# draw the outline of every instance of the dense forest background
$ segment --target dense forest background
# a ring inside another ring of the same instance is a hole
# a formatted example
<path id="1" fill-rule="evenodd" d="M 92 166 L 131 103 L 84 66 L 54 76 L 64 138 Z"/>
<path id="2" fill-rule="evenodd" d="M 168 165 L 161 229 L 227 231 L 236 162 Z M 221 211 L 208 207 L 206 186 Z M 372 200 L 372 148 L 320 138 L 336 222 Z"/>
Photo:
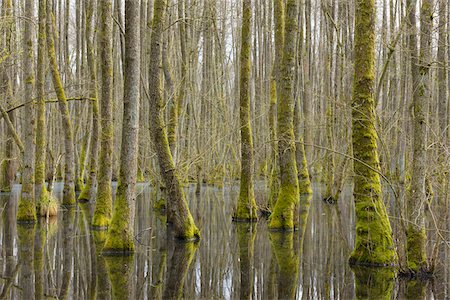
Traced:
<path id="1" fill-rule="evenodd" d="M 177 237 L 188 240 L 201 238 L 201 233 L 194 222 L 183 187 L 194 184 L 196 193 L 207 187 L 241 186 L 231 218 L 236 221 L 254 221 L 269 214 L 268 228 L 279 230 L 299 229 L 304 236 L 313 191 L 320 188 L 323 201 L 330 205 L 354 201 L 356 220 L 355 247 L 349 263 L 384 266 L 397 264 L 401 274 L 412 277 L 426 277 L 434 272 L 438 264 L 448 264 L 449 232 L 450 67 L 450 6 L 447 0 L 298 0 L 142 0 L 138 1 L 100 0 L 1 0 L 0 40 L 1 154 L 0 191 L 10 193 L 15 182 L 23 184 L 16 221 L 33 222 L 37 217 L 57 214 L 60 204 L 68 206 L 81 202 L 95 202 L 95 211 L 90 221 L 93 228 L 108 231 L 103 251 L 134 250 L 135 182 L 149 183 L 156 191 L 154 209 L 163 210 Z M 62 200 L 52 196 L 54 182 L 64 182 Z M 343 197 L 341 193 L 349 185 L 353 185 L 353 197 Z M 119 182 L 114 205 L 111 181 Z"/>

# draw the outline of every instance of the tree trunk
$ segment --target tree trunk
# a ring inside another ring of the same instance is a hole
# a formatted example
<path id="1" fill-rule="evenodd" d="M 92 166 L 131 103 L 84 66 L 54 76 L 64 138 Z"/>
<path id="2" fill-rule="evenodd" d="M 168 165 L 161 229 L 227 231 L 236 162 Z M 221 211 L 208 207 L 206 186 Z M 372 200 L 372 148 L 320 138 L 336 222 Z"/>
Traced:
<path id="1" fill-rule="evenodd" d="M 125 41 L 124 94 L 123 98 L 124 106 L 122 132 L 122 144 L 120 162 L 120 173 L 119 184 L 114 204 L 113 216 L 103 251 L 104 253 L 115 252 L 132 252 L 134 249 L 134 222 L 136 195 L 135 189 L 137 172 L 138 141 L 139 121 L 140 73 L 140 8 L 139 1 L 133 0 L 127 0 L 125 3 Z"/>
<path id="2" fill-rule="evenodd" d="M 47 189 L 45 182 L 46 158 L 46 142 L 47 144 L 46 125 L 45 82 L 46 76 L 45 68 L 46 62 L 45 58 L 46 44 L 46 0 L 39 1 L 39 14 L 38 51 L 37 63 L 36 82 L 37 101 L 36 110 L 37 127 L 36 130 L 36 151 L 35 174 L 35 190 L 37 214 L 43 216 L 50 213 L 50 201 L 52 198 Z M 52 214 L 57 212 L 57 210 L 52 210 Z"/>
<path id="3" fill-rule="evenodd" d="M 233 219 L 237 221 L 241 220 L 246 221 L 250 221 L 257 220 L 257 210 L 254 195 L 253 173 L 254 165 L 252 131 L 250 113 L 250 88 L 251 66 L 251 20 L 252 16 L 251 7 L 251 0 L 243 0 L 242 5 L 242 18 L 240 62 L 240 116 L 241 148 L 241 172 L 239 197 L 237 203 L 237 208 L 235 213 Z"/>
<path id="4" fill-rule="evenodd" d="M 51 1 L 47 0 L 47 26 L 46 30 L 47 34 L 46 38 L 47 40 L 47 48 L 51 73 L 54 87 L 58 99 L 60 112 L 62 119 L 65 138 L 64 137 L 65 153 L 65 173 L 63 195 L 63 205 L 71 205 L 75 204 L 74 173 L 74 154 L 73 133 L 67 101 L 64 89 L 62 84 L 55 53 L 54 32 L 54 28 L 52 20 L 52 14 Z"/>
<path id="5" fill-rule="evenodd" d="M 374 87 L 375 39 L 375 7 L 374 0 L 362 0 L 357 2 L 356 8 L 354 60 L 355 65 L 352 112 L 352 126 L 353 132 L 352 137 L 354 157 L 354 196 L 356 216 L 356 238 L 355 247 L 350 258 L 350 264 L 379 265 L 391 265 L 395 263 L 396 256 L 392 236 L 392 231 L 382 197 L 380 177 L 380 168 L 377 147 L 377 134 L 375 130 L 375 119 L 373 91 Z"/>
<path id="6" fill-rule="evenodd" d="M 94 47 L 94 36 L 92 35 L 94 0 L 89 0 L 86 6 L 86 50 L 87 62 L 89 70 L 90 83 L 89 84 L 89 97 L 96 100 L 92 100 L 92 128 L 90 142 L 90 149 L 89 174 L 85 185 L 77 200 L 86 201 L 93 200 L 95 196 L 95 188 L 97 181 L 99 137 L 99 113 L 98 100 L 97 77 L 97 72 Z"/>
<path id="7" fill-rule="evenodd" d="M 166 0 L 156 0 L 154 4 L 154 10 L 150 43 L 149 78 L 149 87 L 150 129 L 153 142 L 159 163 L 160 172 L 166 186 L 168 195 L 168 222 L 173 224 L 175 232 L 175 236 L 182 239 L 199 239 L 199 232 L 189 210 L 184 191 L 181 186 L 175 167 L 170 150 L 162 113 L 161 109 L 163 105 L 160 89 L 160 75 L 159 68 L 161 61 L 161 38 L 162 34 L 166 8 Z"/>
<path id="8" fill-rule="evenodd" d="M 294 208 L 299 199 L 299 192 L 298 175 L 295 154 L 295 146 L 294 125 L 293 121 L 294 113 L 294 101 L 293 94 L 295 69 L 295 51 L 297 35 L 298 11 L 298 3 L 294 0 L 288 0 L 286 4 L 286 17 L 284 33 L 285 38 L 281 65 L 278 113 L 278 141 L 280 172 L 280 192 L 272 214 L 270 217 L 269 228 L 274 229 L 290 230 L 294 229 Z"/>
<path id="9" fill-rule="evenodd" d="M 431 62 L 431 20 L 433 7 L 430 0 L 423 0 L 420 13 L 420 55 L 417 50 L 417 28 L 415 12 L 416 1 L 407 1 L 407 8 L 409 11 L 409 24 L 410 28 L 409 45 L 410 50 L 413 97 L 413 147 L 412 172 L 410 194 L 407 200 L 407 217 L 409 221 L 406 231 L 406 252 L 408 272 L 414 275 L 420 272 L 426 272 L 427 267 L 426 250 L 426 237 L 425 226 L 424 207 L 426 199 L 425 183 L 426 173 L 426 135 L 428 106 L 430 101 L 429 74 L 429 65 Z"/>
<path id="10" fill-rule="evenodd" d="M 280 186 L 280 175 L 278 151 L 278 144 L 276 128 L 277 114 L 277 104 L 280 93 L 279 94 L 280 70 L 280 65 L 276 60 L 283 56 L 282 55 L 284 42 L 284 2 L 281 0 L 276 0 L 274 3 L 274 9 L 275 43 L 275 55 L 270 82 L 270 95 L 269 118 L 269 126 L 272 150 L 272 168 L 270 176 L 269 208 L 273 209 L 276 203 L 278 197 Z"/>
<path id="11" fill-rule="evenodd" d="M 112 90 L 113 74 L 112 51 L 112 0 L 100 0 L 98 9 L 100 17 L 99 38 L 99 45 L 101 65 L 101 88 L 100 109 L 101 115 L 100 158 L 99 163 L 97 199 L 92 223 L 93 227 L 105 229 L 109 226 L 112 214 L 112 190 L 111 186 L 112 172 L 113 138 L 114 129 L 112 120 L 113 116 L 113 105 Z"/>
<path id="12" fill-rule="evenodd" d="M 11 104 L 13 96 L 13 85 L 11 79 L 11 68 L 6 67 L 12 63 L 11 58 L 12 45 L 11 45 L 14 23 L 12 20 L 5 23 L 4 28 L 1 32 L 1 46 L 5 51 L 5 59 L 0 64 L 2 93 L 5 100 L 5 105 L 7 109 Z M 0 191 L 5 192 L 9 192 L 11 189 L 11 185 L 13 182 L 17 167 L 16 166 L 17 164 L 14 158 L 15 154 L 14 139 L 14 131 L 9 128 L 5 130 L 6 132 L 6 144 L 4 156 L 0 168 Z M 11 0 L 2 1 L 2 16 L 5 20 L 9 20 L 11 18 L 13 11 Z M 15 124 L 15 117 L 14 112 L 10 112 L 8 115 L 11 124 Z"/>
<path id="13" fill-rule="evenodd" d="M 25 106 L 25 113 L 27 117 L 23 125 L 25 136 L 25 149 L 23 158 L 22 189 L 18 207 L 17 218 L 18 222 L 32 222 L 36 221 L 36 213 L 34 183 L 35 176 L 34 172 L 35 156 L 35 120 L 34 101 L 29 101 Z M 30 0 L 25 0 L 25 15 L 28 20 L 24 22 L 23 49 L 23 62 L 26 67 L 23 72 L 23 76 L 22 80 L 25 86 L 24 91 L 26 96 L 33 99 L 34 91 L 34 80 L 35 82 L 33 63 L 33 41 L 34 37 L 33 32 L 33 25 L 30 20 L 34 20 L 34 1 Z"/>

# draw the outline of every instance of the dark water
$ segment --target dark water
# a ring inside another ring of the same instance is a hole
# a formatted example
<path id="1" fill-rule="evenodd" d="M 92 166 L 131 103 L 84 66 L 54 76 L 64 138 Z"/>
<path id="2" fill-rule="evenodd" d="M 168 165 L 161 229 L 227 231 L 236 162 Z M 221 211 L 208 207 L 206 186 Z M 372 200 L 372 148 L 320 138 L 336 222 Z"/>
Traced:
<path id="1" fill-rule="evenodd" d="M 242 298 L 263 299 L 368 299 L 449 299 L 449 281 L 448 250 L 443 248 L 435 280 L 427 282 L 406 282 L 398 278 L 391 269 L 351 269 L 346 262 L 353 243 L 353 210 L 350 190 L 345 191 L 338 206 L 331 206 L 321 201 L 320 192 L 316 189 L 304 238 L 300 237 L 301 231 L 287 233 L 271 232 L 267 231 L 267 222 L 262 218 L 256 225 L 231 223 L 231 214 L 238 191 L 236 186 L 221 188 L 204 187 L 201 195 L 195 195 L 193 186 L 187 191 L 192 213 L 202 233 L 202 240 L 197 244 L 175 242 L 166 231 L 165 218 L 152 210 L 152 203 L 159 198 L 149 186 L 140 185 L 136 212 L 136 254 L 131 257 L 103 257 L 99 252 L 106 233 L 89 231 L 89 223 L 93 208 L 87 203 L 72 209 L 63 209 L 57 218 L 41 222 L 32 227 L 16 224 L 15 216 L 19 187 L 15 187 L 11 195 L 0 195 L 0 208 L 2 215 L 0 222 L 1 259 L 0 298 L 13 299 L 51 298 L 88 299 L 163 299 L 182 298 L 191 299 Z M 261 187 L 257 192 L 257 200 L 263 203 L 266 193 Z M 57 196 L 61 196 L 61 186 L 56 185 Z"/>

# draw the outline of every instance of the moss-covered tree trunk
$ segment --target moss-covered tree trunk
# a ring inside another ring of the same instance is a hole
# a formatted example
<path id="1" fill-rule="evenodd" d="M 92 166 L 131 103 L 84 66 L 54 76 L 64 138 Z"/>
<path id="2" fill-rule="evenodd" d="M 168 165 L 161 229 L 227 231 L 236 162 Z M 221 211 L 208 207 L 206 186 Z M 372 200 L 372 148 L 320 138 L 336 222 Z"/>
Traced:
<path id="1" fill-rule="evenodd" d="M 241 153 L 241 172 L 239 197 L 237 203 L 237 207 L 233 219 L 237 221 L 250 221 L 257 220 L 257 210 L 254 195 L 253 172 L 254 166 L 252 134 L 250 112 L 250 88 L 251 66 L 251 21 L 252 15 L 251 0 L 243 0 L 242 5 L 241 47 L 240 54 L 240 113 Z"/>
<path id="2" fill-rule="evenodd" d="M 379 172 L 380 168 L 377 147 L 377 135 L 375 129 L 375 119 L 373 90 L 374 86 L 375 40 L 375 17 L 376 13 L 374 0 L 362 0 L 357 2 L 356 8 L 355 39 L 354 53 L 355 65 L 354 83 L 352 109 L 352 138 L 354 157 L 354 197 L 356 217 L 356 238 L 355 247 L 350 258 L 350 263 L 354 264 L 375 265 L 390 265 L 396 262 L 396 256 L 392 236 L 392 232 L 385 206 L 382 199 L 382 192 Z"/>
<path id="3" fill-rule="evenodd" d="M 39 9 L 38 18 L 39 22 L 38 37 L 38 52 L 37 61 L 36 84 L 37 103 L 36 104 L 36 136 L 35 169 L 35 188 L 36 206 L 37 214 L 43 216 L 57 214 L 57 205 L 56 200 L 52 198 L 46 187 L 45 182 L 47 139 L 45 92 L 45 84 L 46 74 L 45 69 L 46 59 L 46 0 L 43 0 L 39 2 Z"/>
<path id="4" fill-rule="evenodd" d="M 183 239 L 195 239 L 199 238 L 199 231 L 195 225 L 187 203 L 184 191 L 181 186 L 179 178 L 177 174 L 170 150 L 166 131 L 161 110 L 163 103 L 160 88 L 160 74 L 159 69 L 161 61 L 161 38 L 165 16 L 166 8 L 166 0 L 156 0 L 154 4 L 154 10 L 150 46 L 150 52 L 148 81 L 149 91 L 148 91 L 150 114 L 149 112 L 150 129 L 154 147 L 156 152 L 159 164 L 161 176 L 167 188 L 168 200 L 168 218 L 168 222 L 172 224 L 174 228 L 176 237 Z"/>
<path id="5" fill-rule="evenodd" d="M 1 34 L 1 50 L 4 56 L 0 62 L 0 73 L 1 79 L 0 83 L 2 96 L 5 98 L 5 106 L 8 108 L 12 100 L 12 86 L 10 70 L 8 66 L 12 65 L 11 58 L 11 44 L 14 25 L 13 18 L 11 18 L 13 11 L 11 0 L 4 0 L 2 4 L 1 16 L 6 20 L 3 24 L 0 32 Z M 2 160 L 0 168 L 0 191 L 5 192 L 10 192 L 11 186 L 16 170 L 16 162 L 13 158 L 15 149 L 14 144 L 13 131 L 9 128 L 7 128 L 5 138 L 6 140 L 5 145 L 4 160 Z M 14 124 L 15 120 L 14 112 L 10 112 L 8 115 L 10 121 Z"/>
<path id="6" fill-rule="evenodd" d="M 122 143 L 120 163 L 120 173 L 119 184 L 115 200 L 112 220 L 109 229 L 103 252 L 132 252 L 134 249 L 134 222 L 136 195 L 137 160 L 138 152 L 139 110 L 140 82 L 140 9 L 138 1 L 130 0 L 125 1 L 125 39 L 124 94 L 123 98 L 124 106 L 122 132 Z"/>
<path id="7" fill-rule="evenodd" d="M 285 36 L 281 65 L 278 112 L 278 142 L 280 173 L 280 189 L 277 202 L 271 215 L 269 224 L 269 228 L 274 229 L 290 230 L 294 229 L 294 209 L 299 197 L 299 192 L 298 177 L 295 155 L 295 148 L 294 125 L 293 119 L 294 115 L 294 106 L 293 89 L 295 69 L 295 50 L 297 33 L 298 13 L 298 2 L 294 0 L 288 0 L 286 4 L 286 12 L 284 36 Z"/>
<path id="8" fill-rule="evenodd" d="M 47 0 L 46 6 L 47 16 L 46 36 L 47 42 L 47 50 L 54 88 L 58 99 L 60 113 L 62 117 L 64 135 L 65 135 L 64 139 L 65 157 L 64 155 L 65 167 L 64 174 L 63 205 L 71 205 L 75 204 L 76 198 L 75 199 L 74 178 L 75 175 L 74 170 L 74 154 L 73 131 L 65 92 L 62 84 L 55 53 L 54 30 L 54 26 L 52 20 L 52 4 L 50 0 Z"/>
<path id="9" fill-rule="evenodd" d="M 409 221 L 406 230 L 406 253 L 407 271 L 414 275 L 420 272 L 425 272 L 427 268 L 426 249 L 426 239 L 424 209 L 426 198 L 426 189 L 425 185 L 426 171 L 426 144 L 427 114 L 430 97 L 429 80 L 429 65 L 431 61 L 431 33 L 432 13 L 433 7 L 431 1 L 427 0 L 423 0 L 420 13 L 420 55 L 417 49 L 417 33 L 418 31 L 415 12 L 416 1 L 408 1 L 409 16 L 409 50 L 410 50 L 413 99 L 413 145 L 412 172 L 410 192 L 407 201 L 407 217 Z"/>
<path id="10" fill-rule="evenodd" d="M 92 33 L 94 2 L 93 0 L 89 0 L 85 6 L 86 8 L 86 20 L 85 18 L 86 25 L 86 29 L 85 33 L 86 37 L 86 54 L 89 72 L 90 81 L 89 86 L 89 92 L 92 103 L 92 125 L 90 142 L 89 169 L 88 177 L 85 185 L 78 198 L 81 201 L 89 201 L 94 199 L 95 195 L 95 189 L 97 181 L 98 153 L 99 151 L 99 113 L 98 100 L 97 77 L 97 72 L 94 47 L 94 37 Z"/>
<path id="11" fill-rule="evenodd" d="M 106 229 L 110 224 L 112 213 L 112 190 L 111 186 L 112 172 L 113 137 L 112 108 L 113 104 L 112 93 L 113 72 L 112 53 L 112 0 L 103 0 L 98 3 L 98 10 L 100 15 L 99 26 L 99 34 L 98 39 L 101 64 L 101 88 L 100 109 L 101 115 L 100 122 L 101 126 L 100 145 L 100 151 L 98 177 L 98 186 L 96 202 L 92 225 L 97 228 Z"/>
<path id="12" fill-rule="evenodd" d="M 27 117 L 23 125 L 25 137 L 25 149 L 23 157 L 22 186 L 17 215 L 17 221 L 22 222 L 32 222 L 36 221 L 36 215 L 34 183 L 35 145 L 35 114 L 33 101 L 28 101 L 25 107 L 25 113 Z M 35 79 L 34 75 L 33 50 L 33 41 L 34 37 L 33 32 L 33 25 L 30 21 L 24 22 L 23 49 L 23 62 L 26 67 L 23 71 L 23 75 L 22 79 L 24 86 L 25 95 L 33 100 L 34 94 L 34 83 Z M 28 20 L 34 20 L 34 1 L 28 0 L 25 3 L 25 16 Z"/>
<path id="13" fill-rule="evenodd" d="M 280 174 L 278 157 L 277 124 L 277 106 L 279 93 L 278 92 L 280 76 L 280 64 L 277 62 L 282 55 L 284 42 L 284 4 L 283 0 L 275 0 L 273 7 L 274 11 L 275 41 L 275 57 L 273 62 L 271 78 L 270 79 L 270 93 L 269 116 L 269 127 L 272 150 L 271 148 L 272 163 L 270 176 L 269 197 L 269 209 L 273 209 L 277 200 L 280 186 L 280 180 L 279 176 Z"/>

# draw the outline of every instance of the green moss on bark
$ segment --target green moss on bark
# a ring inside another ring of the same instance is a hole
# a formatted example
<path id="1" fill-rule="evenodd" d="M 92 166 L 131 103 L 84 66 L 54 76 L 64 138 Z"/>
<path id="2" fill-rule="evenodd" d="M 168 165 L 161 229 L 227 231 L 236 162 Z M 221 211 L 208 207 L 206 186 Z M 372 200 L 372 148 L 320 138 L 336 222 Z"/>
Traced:
<path id="1" fill-rule="evenodd" d="M 19 203 L 18 207 L 17 216 L 17 220 L 18 222 L 31 223 L 35 222 L 37 220 L 36 213 L 36 209 L 33 196 L 32 198 L 30 193 L 22 193 Z"/>
<path id="2" fill-rule="evenodd" d="M 380 168 L 377 149 L 377 135 L 375 129 L 375 118 L 373 92 L 374 81 L 375 45 L 375 7 L 374 0 L 357 1 L 355 31 L 355 67 L 352 109 L 352 133 L 353 151 L 355 159 L 354 164 L 354 196 L 356 219 L 356 236 L 355 247 L 350 258 L 350 263 L 368 265 L 392 265 L 397 261 L 392 236 L 392 231 L 382 197 L 380 177 L 379 172 Z"/>
<path id="3" fill-rule="evenodd" d="M 37 213 L 42 217 L 52 216 L 56 216 L 58 212 L 59 203 L 58 203 L 57 199 L 52 196 L 47 190 L 45 185 L 42 185 L 37 204 L 36 205 L 37 209 Z"/>
<path id="4" fill-rule="evenodd" d="M 292 185 L 281 185 L 278 199 L 274 209 L 269 219 L 269 228 L 276 230 L 294 230 L 295 221 L 294 218 L 294 210 L 295 206 L 298 201 L 299 197 L 298 192 L 298 186 Z"/>
<path id="5" fill-rule="evenodd" d="M 127 199 L 125 197 L 125 191 L 119 187 L 115 200 L 114 205 L 114 211 L 112 220 L 108 230 L 106 241 L 103 250 L 103 254 L 123 254 L 130 253 L 134 252 L 134 237 L 133 224 L 129 224 L 130 216 L 130 209 L 127 203 Z"/>
<path id="6" fill-rule="evenodd" d="M 233 219 L 243 221 L 257 221 L 257 209 L 254 197 L 253 170 L 254 169 L 252 133 L 250 115 L 250 87 L 251 65 L 250 55 L 251 55 L 251 0 L 243 0 L 242 13 L 241 47 L 240 56 L 240 107 L 241 139 L 241 167 L 240 190 L 237 206 Z"/>
<path id="7" fill-rule="evenodd" d="M 407 256 L 407 267 L 409 272 L 411 272 L 411 275 L 416 275 L 427 271 L 428 267 L 427 265 L 426 246 L 426 233 L 424 228 L 419 228 L 416 226 L 411 224 L 408 227 L 406 234 L 407 242 L 406 240 Z"/>
<path id="8" fill-rule="evenodd" d="M 107 229 L 111 221 L 112 213 L 111 184 L 107 183 L 101 184 L 101 180 L 99 186 L 97 193 L 97 198 L 92 222 L 92 226 L 96 229 L 100 229 L 102 230 Z"/>
<path id="9" fill-rule="evenodd" d="M 281 71 L 279 80 L 280 86 L 279 93 L 280 95 L 278 107 L 278 143 L 280 174 L 280 189 L 277 201 L 272 214 L 270 217 L 269 228 L 281 230 L 290 230 L 294 229 L 294 210 L 299 197 L 299 192 L 298 175 L 295 154 L 294 117 L 294 107 L 293 88 L 295 68 L 295 49 L 297 32 L 298 28 L 297 24 L 298 16 L 298 3 L 294 0 L 288 0 L 286 3 L 286 12 L 284 36 L 286 37 L 284 44 L 281 66 Z M 280 28 L 275 29 L 280 31 Z"/>

